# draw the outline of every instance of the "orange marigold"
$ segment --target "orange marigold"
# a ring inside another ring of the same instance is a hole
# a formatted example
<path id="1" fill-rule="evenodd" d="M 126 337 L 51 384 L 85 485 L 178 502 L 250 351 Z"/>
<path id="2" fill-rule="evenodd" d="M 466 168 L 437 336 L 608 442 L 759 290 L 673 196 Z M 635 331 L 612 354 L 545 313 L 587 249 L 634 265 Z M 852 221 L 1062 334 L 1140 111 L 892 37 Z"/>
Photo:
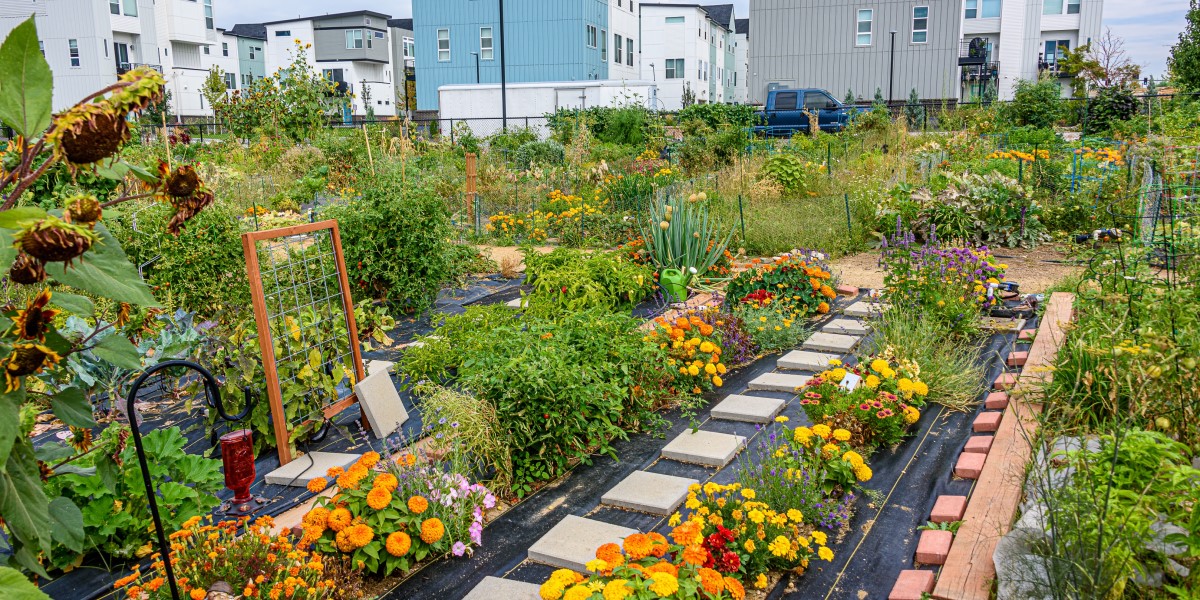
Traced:
<path id="1" fill-rule="evenodd" d="M 685 563 L 698 566 L 705 564 L 708 558 L 708 551 L 702 546 L 697 544 L 685 547 L 682 553 L 682 559 Z"/>
<path id="2" fill-rule="evenodd" d="M 388 473 L 383 473 L 376 477 L 373 483 L 373 488 L 385 489 L 390 492 L 394 492 L 398 487 L 398 480 L 395 475 Z"/>
<path id="3" fill-rule="evenodd" d="M 670 534 L 673 540 L 678 544 L 684 546 L 697 545 L 703 542 L 703 535 L 699 525 L 691 521 L 687 521 L 674 528 Z"/>
<path id="4" fill-rule="evenodd" d="M 651 532 L 648 536 L 652 544 L 650 551 L 651 555 L 657 558 L 663 557 L 669 548 L 667 540 L 664 536 L 656 532 Z"/>
<path id="5" fill-rule="evenodd" d="M 825 302 L 822 302 L 818 305 L 817 312 L 821 314 L 826 314 L 829 312 L 830 308 L 829 304 Z"/>
<path id="6" fill-rule="evenodd" d="M 724 579 L 720 573 L 710 568 L 699 568 L 698 573 L 702 588 L 711 596 L 715 596 L 721 593 L 724 589 Z"/>
<path id="7" fill-rule="evenodd" d="M 624 557 L 620 546 L 615 543 L 606 543 L 598 548 L 595 553 L 596 558 L 603 560 L 611 566 L 615 567 L 624 563 Z"/>
<path id="8" fill-rule="evenodd" d="M 346 470 L 342 467 L 338 466 L 339 467 L 333 467 L 327 470 L 327 477 L 332 478 L 336 478 L 343 474 Z"/>
<path id="9" fill-rule="evenodd" d="M 392 494 L 386 489 L 375 487 L 367 495 L 367 502 L 368 506 L 375 510 L 382 510 L 390 505 L 392 498 Z"/>
<path id="10" fill-rule="evenodd" d="M 659 561 L 644 570 L 648 575 L 652 575 L 654 573 L 664 573 L 672 575 L 674 577 L 678 577 L 678 567 L 670 562 L 664 561 Z"/>
<path id="11" fill-rule="evenodd" d="M 403 532 L 394 532 L 387 537 L 385 545 L 387 553 L 397 557 L 401 557 L 408 553 L 411 547 L 411 540 L 410 536 Z"/>
<path id="12" fill-rule="evenodd" d="M 327 487 L 328 483 L 326 479 L 322 477 L 316 477 L 309 482 L 306 487 L 311 493 L 319 493 Z"/>
<path id="13" fill-rule="evenodd" d="M 339 507 L 330 512 L 327 520 L 327 524 L 329 528 L 336 532 L 340 532 L 350 525 L 353 519 L 351 513 L 345 508 Z"/>
<path id="14" fill-rule="evenodd" d="M 433 544 L 441 540 L 445 533 L 445 529 L 443 524 L 439 518 L 430 518 L 422 522 L 420 536 L 423 541 L 429 544 Z"/>
<path id="15" fill-rule="evenodd" d="M 323 529 L 328 526 L 328 520 L 331 512 L 325 507 L 314 507 L 302 518 L 302 524 L 306 527 L 317 527 Z"/>
<path id="16" fill-rule="evenodd" d="M 365 546 L 373 540 L 375 533 L 373 529 L 367 525 L 362 523 L 358 523 L 350 526 L 345 531 L 349 542 L 356 548 L 360 548 Z"/>
<path id="17" fill-rule="evenodd" d="M 821 294 L 827 298 L 832 299 L 836 297 L 836 293 L 830 286 L 826 285 L 822 285 L 820 290 Z"/>
<path id="18" fill-rule="evenodd" d="M 373 468 L 379 461 L 381 457 L 376 451 L 369 451 L 362 456 L 357 462 L 368 469 Z"/>
<path id="19" fill-rule="evenodd" d="M 651 554 L 652 542 L 647 535 L 640 533 L 633 533 L 626 537 L 623 542 L 623 547 L 625 552 L 631 560 L 640 560 Z"/>
<path id="20" fill-rule="evenodd" d="M 408 509 L 414 514 L 422 514 L 428 507 L 428 502 L 423 496 L 411 496 L 407 503 Z"/>
<path id="21" fill-rule="evenodd" d="M 742 600 L 745 598 L 746 594 L 744 586 L 737 580 L 731 577 L 724 577 L 723 581 L 726 591 L 728 591 L 733 600 Z"/>

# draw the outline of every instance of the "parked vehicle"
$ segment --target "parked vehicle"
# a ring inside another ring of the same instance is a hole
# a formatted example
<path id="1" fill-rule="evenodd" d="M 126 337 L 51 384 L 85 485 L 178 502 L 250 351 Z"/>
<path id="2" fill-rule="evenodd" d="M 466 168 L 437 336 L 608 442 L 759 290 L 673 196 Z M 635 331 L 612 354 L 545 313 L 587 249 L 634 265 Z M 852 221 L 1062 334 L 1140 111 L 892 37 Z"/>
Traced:
<path id="1" fill-rule="evenodd" d="M 809 113 L 816 114 L 820 130 L 828 132 L 835 132 L 843 130 L 862 109 L 843 104 L 835 99 L 829 92 L 819 89 L 776 89 L 768 92 L 764 108 L 758 114 L 761 125 L 754 127 L 755 133 L 771 136 L 789 136 L 797 132 L 807 132 L 810 126 Z"/>

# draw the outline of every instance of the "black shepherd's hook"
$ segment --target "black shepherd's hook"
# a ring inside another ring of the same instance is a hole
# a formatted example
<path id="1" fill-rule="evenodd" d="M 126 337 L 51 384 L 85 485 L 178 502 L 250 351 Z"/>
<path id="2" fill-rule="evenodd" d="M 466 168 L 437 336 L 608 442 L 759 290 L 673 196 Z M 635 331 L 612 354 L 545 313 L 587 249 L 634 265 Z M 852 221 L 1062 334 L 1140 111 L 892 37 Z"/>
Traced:
<path id="1" fill-rule="evenodd" d="M 202 378 L 206 394 L 213 404 L 221 418 L 230 421 L 238 421 L 226 414 L 221 398 L 219 386 L 213 375 L 201 365 L 185 360 L 173 360 L 160 363 L 146 370 L 136 379 L 131 388 L 127 400 L 126 412 L 131 424 L 131 431 L 141 472 L 146 489 L 147 499 L 158 541 L 161 555 L 173 600 L 181 600 L 171 562 L 170 547 L 167 535 L 163 527 L 149 470 L 135 411 L 135 401 L 140 388 L 150 376 L 162 370 L 174 367 L 180 367 L 197 372 Z M 249 411 L 248 405 L 239 417 L 244 417 Z"/>

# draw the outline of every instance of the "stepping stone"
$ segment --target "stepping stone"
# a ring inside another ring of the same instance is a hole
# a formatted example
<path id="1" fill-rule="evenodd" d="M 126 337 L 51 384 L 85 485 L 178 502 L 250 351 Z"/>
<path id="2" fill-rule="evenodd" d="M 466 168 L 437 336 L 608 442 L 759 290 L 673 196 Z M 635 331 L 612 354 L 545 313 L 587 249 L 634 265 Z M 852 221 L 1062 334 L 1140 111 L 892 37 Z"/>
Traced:
<path id="1" fill-rule="evenodd" d="M 348 468 L 362 456 L 355 454 L 320 452 L 311 452 L 304 456 L 294 457 L 292 461 L 265 476 L 266 483 L 273 485 L 280 485 L 298 487 L 306 487 L 309 482 L 318 477 L 325 477 L 328 470 L 334 467 Z"/>
<path id="2" fill-rule="evenodd" d="M 933 591 L 935 577 L 933 571 L 923 570 L 902 570 L 894 586 L 889 594 L 888 600 L 920 600 Z"/>
<path id="3" fill-rule="evenodd" d="M 988 433 L 997 431 L 1000 425 L 1003 415 L 1001 412 L 982 412 L 976 418 L 973 423 L 973 431 L 977 433 Z"/>
<path id="4" fill-rule="evenodd" d="M 797 388 L 804 386 L 812 377 L 804 375 L 795 375 L 771 372 L 773 373 L 765 373 L 752 380 L 748 385 L 748 390 L 756 390 L 791 393 L 795 393 Z"/>
<path id="5" fill-rule="evenodd" d="M 682 462 L 720 468 L 729 463 L 737 453 L 744 447 L 746 439 L 742 436 L 699 430 L 694 433 L 690 430 L 686 430 L 662 449 L 662 454 L 664 458 L 676 460 Z"/>
<path id="6" fill-rule="evenodd" d="M 1006 365 L 1010 367 L 1024 366 L 1028 360 L 1029 352 L 1027 351 L 1013 351 L 1008 356 L 1006 360 Z"/>
<path id="7" fill-rule="evenodd" d="M 379 360 L 369 360 L 366 366 L 367 374 L 371 375 L 378 371 L 390 371 L 394 365 L 394 362 Z"/>
<path id="8" fill-rule="evenodd" d="M 845 335 L 823 332 L 817 332 L 811 336 L 802 344 L 801 348 L 806 350 L 815 351 L 824 351 L 845 354 L 851 351 L 859 342 L 861 338 Z"/>
<path id="9" fill-rule="evenodd" d="M 498 598 L 509 600 L 540 600 L 540 585 L 489 576 L 477 584 L 462 600 L 494 600 Z"/>
<path id="10" fill-rule="evenodd" d="M 1036 333 L 1036 330 L 1021 330 L 1018 335 L 1018 341 L 1032 341 Z"/>
<path id="11" fill-rule="evenodd" d="M 920 535 L 915 555 L 916 561 L 926 565 L 944 565 L 953 540 L 953 535 L 950 531 L 940 530 L 923 530 Z"/>
<path id="12" fill-rule="evenodd" d="M 790 352 L 777 360 L 777 368 L 783 370 L 799 370 L 817 372 L 823 371 L 829 367 L 829 360 L 840 359 L 840 355 L 799 350 L 795 350 Z"/>
<path id="13" fill-rule="evenodd" d="M 1016 373 L 1003 373 L 994 381 L 993 388 L 997 390 L 1007 390 L 1011 389 L 1015 386 L 1018 376 Z"/>
<path id="14" fill-rule="evenodd" d="M 883 305 L 877 302 L 859 301 L 842 310 L 844 315 L 850 317 L 858 317 L 860 318 L 880 315 L 883 311 Z"/>
<path id="15" fill-rule="evenodd" d="M 841 295 L 852 296 L 857 296 L 860 290 L 857 287 L 848 285 L 840 285 L 835 288 L 837 293 Z"/>
<path id="16" fill-rule="evenodd" d="M 380 438 L 384 438 L 397 430 L 408 418 L 408 414 L 399 395 L 391 376 L 385 369 L 374 373 L 354 385 L 354 390 L 363 413 L 366 417 L 375 435 Z"/>
<path id="17" fill-rule="evenodd" d="M 1006 409 L 1009 403 L 1009 397 L 1007 393 L 1003 392 L 991 392 L 985 399 L 985 408 L 989 410 L 1002 410 Z"/>
<path id="18" fill-rule="evenodd" d="M 511 308 L 518 309 L 522 307 L 522 303 L 525 298 L 516 298 L 505 303 L 506 306 Z"/>
<path id="19" fill-rule="evenodd" d="M 968 453 L 964 452 L 960 456 L 954 468 L 954 475 L 964 479 L 977 479 L 981 474 L 987 455 L 978 453 Z"/>
<path id="20" fill-rule="evenodd" d="M 937 523 L 948 523 L 962 520 L 967 504 L 967 496 L 945 495 L 940 495 L 937 500 L 931 512 L 930 521 Z"/>
<path id="21" fill-rule="evenodd" d="M 979 436 L 971 436 L 968 440 L 964 447 L 963 452 L 968 453 L 974 453 L 987 454 L 994 440 L 994 436 L 987 436 L 981 435 Z"/>
<path id="22" fill-rule="evenodd" d="M 698 483 L 698 480 L 644 471 L 635 471 L 606 493 L 601 500 L 602 504 L 663 516 L 668 516 L 675 511 L 687 496 L 689 486 Z"/>
<path id="23" fill-rule="evenodd" d="M 753 396 L 739 395 L 730 395 L 711 409 L 711 418 L 756 423 L 769 423 L 781 412 L 785 404 L 783 400 Z"/>
<path id="24" fill-rule="evenodd" d="M 586 571 L 586 563 L 595 558 L 596 549 L 607 543 L 621 543 L 623 539 L 637 530 L 572 515 L 568 515 L 531 546 L 528 551 L 529 560 L 557 567 L 571 569 L 582 573 Z"/>
<path id="25" fill-rule="evenodd" d="M 850 319 L 835 319 L 824 326 L 821 331 L 827 333 L 862 336 L 868 334 L 870 329 L 866 324 L 861 321 Z"/>

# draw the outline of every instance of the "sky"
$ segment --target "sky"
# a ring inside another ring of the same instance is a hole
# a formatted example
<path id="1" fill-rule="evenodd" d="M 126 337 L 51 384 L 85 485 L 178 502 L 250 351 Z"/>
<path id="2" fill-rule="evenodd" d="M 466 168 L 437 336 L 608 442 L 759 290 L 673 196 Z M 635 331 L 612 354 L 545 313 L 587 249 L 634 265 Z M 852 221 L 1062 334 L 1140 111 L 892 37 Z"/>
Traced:
<path id="1" fill-rule="evenodd" d="M 1143 67 L 1143 74 L 1159 76 L 1166 72 L 1166 62 L 1171 45 L 1175 43 L 1184 26 L 1189 0 L 1160 0 L 1148 2 L 1141 0 L 1105 0 L 1104 25 L 1125 40 L 1127 50 L 1134 61 Z M 275 0 L 222 0 L 217 2 L 217 21 L 219 26 L 228 28 L 237 23 L 251 23 L 362 9 L 370 9 L 399 18 L 411 16 L 411 0 L 346 0 L 336 3 L 325 0 L 290 0 L 286 2 Z M 737 14 L 741 17 L 748 16 L 749 0 L 732 0 Z M 718 3 L 718 0 L 698 0 L 702 3 Z"/>

